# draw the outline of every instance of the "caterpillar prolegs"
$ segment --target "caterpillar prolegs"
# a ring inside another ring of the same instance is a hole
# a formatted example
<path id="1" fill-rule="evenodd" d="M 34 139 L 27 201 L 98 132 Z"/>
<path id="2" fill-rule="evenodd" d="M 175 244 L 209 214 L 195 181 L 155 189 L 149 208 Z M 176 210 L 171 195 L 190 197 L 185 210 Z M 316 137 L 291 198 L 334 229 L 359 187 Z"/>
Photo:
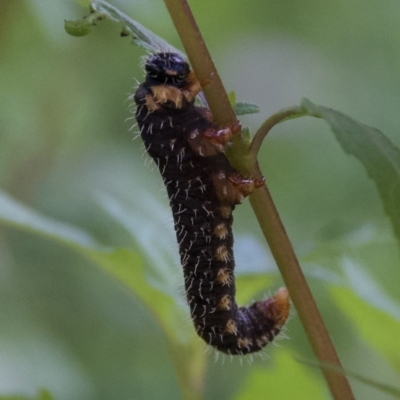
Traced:
<path id="1" fill-rule="evenodd" d="M 189 66 L 177 53 L 158 53 L 146 59 L 146 81 L 139 86 L 134 96 L 137 106 L 136 117 L 146 149 L 159 168 L 168 194 L 173 215 L 181 262 L 184 273 L 186 294 L 195 328 L 199 336 L 212 346 L 228 354 L 246 354 L 260 350 L 278 335 L 289 314 L 289 300 L 287 290 L 282 288 L 270 299 L 256 302 L 248 307 L 238 307 L 235 300 L 234 266 L 232 224 L 232 211 L 248 194 L 265 183 L 263 178 L 252 179 L 243 177 L 231 166 L 224 153 L 224 148 L 232 136 L 240 130 L 240 125 L 222 128 L 213 123 L 210 110 L 193 105 L 194 101 L 201 88 Z"/>

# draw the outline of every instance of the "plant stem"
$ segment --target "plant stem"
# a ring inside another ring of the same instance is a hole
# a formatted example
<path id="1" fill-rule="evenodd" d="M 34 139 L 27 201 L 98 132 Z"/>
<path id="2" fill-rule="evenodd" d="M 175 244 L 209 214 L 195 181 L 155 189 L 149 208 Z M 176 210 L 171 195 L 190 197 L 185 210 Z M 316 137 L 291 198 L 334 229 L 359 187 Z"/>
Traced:
<path id="1" fill-rule="evenodd" d="M 256 159 L 260 148 L 266 136 L 272 128 L 274 126 L 279 123 L 284 121 L 290 119 L 307 115 L 307 112 L 297 105 L 296 107 L 289 108 L 278 112 L 267 119 L 261 126 L 256 133 L 253 139 L 249 149 L 251 154 L 254 159 Z"/>
<path id="2" fill-rule="evenodd" d="M 312 347 L 318 360 L 323 363 L 330 363 L 341 367 L 340 362 L 311 292 L 302 272 L 294 251 L 269 192 L 266 186 L 253 193 L 250 197 L 250 201 L 291 297 Z M 196 23 L 186 0 L 164 0 L 196 75 L 201 82 L 210 80 L 210 84 L 204 88 L 204 92 L 215 121 L 220 125 L 225 126 L 233 125 L 236 119 L 221 81 Z M 237 139 L 236 144 L 237 148 L 233 153 L 233 158 L 237 162 L 241 152 L 240 172 L 256 177 L 262 175 L 255 157 L 266 134 L 278 122 L 301 113 L 301 109 L 292 109 L 266 121 L 260 129 L 251 147 L 251 151 Z M 339 400 L 351 400 L 355 399 L 345 375 L 332 371 L 322 370 L 334 399 Z"/>
<path id="3" fill-rule="evenodd" d="M 255 192 L 250 196 L 250 202 L 281 273 L 290 295 L 314 352 L 320 362 L 326 362 L 341 367 L 340 361 L 305 278 L 274 203 L 266 185 Z M 331 370 L 321 369 L 324 375 L 334 399 L 341 400 L 348 400 L 355 399 L 345 375 Z M 256 164 L 248 171 L 253 176 L 260 176 L 261 172 Z"/>
<path id="4" fill-rule="evenodd" d="M 164 0 L 167 8 L 184 47 L 190 62 L 196 74 L 197 79 L 201 82 L 208 83 L 204 86 L 203 90 L 214 119 L 219 126 L 232 126 L 237 121 L 222 83 L 200 31 L 188 5 L 187 1 L 183 0 Z"/>

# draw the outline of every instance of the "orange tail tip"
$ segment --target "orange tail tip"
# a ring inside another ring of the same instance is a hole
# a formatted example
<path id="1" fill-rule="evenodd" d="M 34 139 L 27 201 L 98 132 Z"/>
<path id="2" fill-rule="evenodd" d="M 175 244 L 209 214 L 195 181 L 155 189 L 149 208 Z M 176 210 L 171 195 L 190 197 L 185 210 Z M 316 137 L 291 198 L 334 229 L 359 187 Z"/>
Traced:
<path id="1" fill-rule="evenodd" d="M 283 326 L 289 316 L 290 306 L 290 299 L 288 290 L 284 287 L 281 287 L 277 292 L 270 300 L 270 302 L 268 306 L 268 310 L 272 319 L 274 320 L 277 325 Z"/>

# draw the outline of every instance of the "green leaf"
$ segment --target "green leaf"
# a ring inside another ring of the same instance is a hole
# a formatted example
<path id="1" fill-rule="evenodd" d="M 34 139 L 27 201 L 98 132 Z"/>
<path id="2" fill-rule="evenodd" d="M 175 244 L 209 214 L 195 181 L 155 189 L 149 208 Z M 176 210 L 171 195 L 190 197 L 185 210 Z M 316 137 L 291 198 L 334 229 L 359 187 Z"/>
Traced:
<path id="1" fill-rule="evenodd" d="M 136 198 L 134 206 L 130 209 L 124 205 L 117 199 L 106 193 L 97 193 L 96 198 L 101 206 L 115 221 L 126 229 L 131 235 L 134 242 L 139 246 L 146 256 L 149 262 L 149 267 L 154 273 L 159 282 L 152 282 L 153 286 L 157 286 L 160 290 L 179 301 L 180 297 L 177 293 L 176 287 L 178 283 L 176 279 L 180 271 L 176 267 L 179 262 L 175 235 L 171 225 L 170 229 L 166 228 L 162 236 L 159 233 L 159 221 L 168 218 L 171 212 L 167 207 L 151 195 L 143 188 L 140 189 L 141 196 Z"/>
<path id="2" fill-rule="evenodd" d="M 164 269 L 164 274 L 157 280 L 145 273 L 141 257 L 127 249 L 110 249 L 99 246 L 92 237 L 82 230 L 52 219 L 41 214 L 20 203 L 7 194 L 0 192 L 0 222 L 7 225 L 40 235 L 68 246 L 93 261 L 108 273 L 112 275 L 137 296 L 156 319 L 170 339 L 180 342 L 187 342 L 193 339 L 194 335 L 193 330 L 178 330 L 175 326 L 185 326 L 187 319 L 186 306 L 176 290 L 176 284 L 170 277 L 175 275 Z M 123 220 L 132 222 L 127 211 L 120 207 L 118 203 L 110 197 L 108 207 Z M 143 236 L 146 228 L 139 223 L 137 234 Z M 153 253 L 157 253 L 158 249 L 156 247 Z M 157 262 L 161 258 L 156 258 Z"/>
<path id="3" fill-rule="evenodd" d="M 195 330 L 188 326 L 188 314 L 187 306 L 182 296 L 178 292 L 173 280 L 161 280 L 158 273 L 158 280 L 148 274 L 148 268 L 145 268 L 141 257 L 128 249 L 107 249 L 100 246 L 86 233 L 81 230 L 51 219 L 23 205 L 0 191 L 0 222 L 59 242 L 69 247 L 85 256 L 123 284 L 130 292 L 136 296 L 154 317 L 167 337 L 172 360 L 185 398 L 189 398 L 194 391 L 202 391 L 193 383 L 203 380 L 206 360 L 204 342 L 196 336 Z M 145 242 L 147 236 L 153 234 L 146 227 L 147 223 L 139 224 L 137 228 L 132 228 L 132 216 L 114 199 L 103 194 L 101 200 L 104 206 L 116 220 L 125 221 L 125 227 L 139 237 Z M 4 398 L 10 400 L 33 400 L 22 398 Z M 37 400 L 51 400 L 51 397 L 41 397 Z M 154 246 L 152 253 L 157 253 L 158 246 Z M 153 213 L 157 218 L 158 212 L 156 208 Z M 152 204 L 148 202 L 150 209 Z M 170 273 L 168 278 L 174 275 Z"/>
<path id="4" fill-rule="evenodd" d="M 254 300 L 254 296 L 258 293 L 265 289 L 270 287 L 273 281 L 272 274 L 263 274 L 254 274 L 236 275 L 235 281 L 236 285 L 236 299 L 239 305 L 244 305 L 248 304 Z"/>
<path id="5" fill-rule="evenodd" d="M 74 0 L 82 6 L 84 7 L 88 7 L 90 4 L 90 0 Z"/>
<path id="6" fill-rule="evenodd" d="M 241 138 L 242 140 L 245 145 L 248 146 L 250 145 L 252 138 L 251 132 L 249 127 L 248 126 L 244 126 L 246 127 L 243 127 L 241 133 L 240 132 Z"/>
<path id="7" fill-rule="evenodd" d="M 73 21 L 65 20 L 64 23 L 64 28 L 67 33 L 73 36 L 74 36 L 78 37 L 87 35 L 91 30 L 93 24 L 91 21 L 87 20 L 83 20 Z"/>
<path id="8" fill-rule="evenodd" d="M 240 102 L 236 102 L 233 107 L 234 111 L 237 116 L 248 114 L 252 114 L 261 112 L 260 111 L 260 109 L 258 105 L 252 103 Z"/>
<path id="9" fill-rule="evenodd" d="M 183 53 L 139 23 L 120 11 L 115 7 L 103 0 L 92 0 L 90 3 L 91 14 L 82 20 L 76 21 L 66 21 L 65 30 L 66 28 L 67 33 L 77 36 L 82 36 L 90 32 L 90 29 L 97 21 L 105 18 L 120 24 L 124 36 L 129 35 L 131 36 L 135 44 L 151 52 L 169 51 L 177 53 L 185 57 Z"/>
<path id="10" fill-rule="evenodd" d="M 325 398 L 325 394 L 324 389 L 312 373 L 295 361 L 288 351 L 282 349 L 274 354 L 274 369 L 262 367 L 254 366 L 251 373 L 247 377 L 242 388 L 233 399 L 236 400 L 254 400 L 277 399 L 294 399 L 298 400 L 321 399 Z"/>
<path id="11" fill-rule="evenodd" d="M 356 121 L 344 114 L 326 107 L 316 105 L 305 98 L 302 102 L 302 107 L 308 114 L 325 120 L 330 126 L 340 144 L 345 152 L 354 156 L 360 161 L 366 169 L 368 174 L 375 184 L 383 202 L 384 208 L 392 223 L 397 238 L 400 242 L 400 150 L 379 130 Z"/>
<path id="12" fill-rule="evenodd" d="M 337 365 L 322 363 L 311 361 L 299 359 L 300 362 L 306 365 L 318 368 L 327 369 L 325 370 L 335 371 L 342 374 L 355 379 L 384 393 L 395 397 L 396 398 L 400 398 L 400 389 L 384 383 L 359 374 L 351 371 L 346 370 L 337 366 Z"/>
<path id="13" fill-rule="evenodd" d="M 34 397 L 18 396 L 0 396 L 0 400 L 52 400 L 54 399 L 52 395 L 46 390 L 41 390 L 37 397 L 32 398 Z"/>
<path id="14" fill-rule="evenodd" d="M 55 220 L 45 216 L 38 212 L 24 205 L 0 190 L 0 222 L 4 224 L 28 231 L 38 233 L 46 237 L 63 243 L 67 243 L 72 246 L 76 246 L 86 248 L 94 248 L 99 247 L 95 240 L 84 231 L 70 225 Z"/>
<path id="15" fill-rule="evenodd" d="M 234 92 L 233 90 L 228 93 L 227 94 L 229 101 L 232 107 L 234 107 L 234 106 L 236 102 L 236 95 L 235 90 Z"/>
<path id="16" fill-rule="evenodd" d="M 38 400 L 52 400 L 55 398 L 46 390 L 41 390 L 37 399 Z"/>
<path id="17" fill-rule="evenodd" d="M 110 252 L 96 251 L 89 249 L 83 249 L 84 254 L 95 262 L 118 280 L 140 299 L 141 301 L 158 322 L 171 341 L 185 344 L 194 338 L 194 332 L 189 329 L 177 329 L 177 327 L 185 326 L 187 322 L 187 310 L 183 303 L 179 306 L 175 299 L 162 291 L 157 287 L 153 287 L 149 282 L 141 257 L 129 250 L 125 249 L 117 249 Z"/>
<path id="18" fill-rule="evenodd" d="M 400 372 L 400 342 L 393 339 L 400 337 L 400 305 L 390 299 L 365 271 L 349 260 L 345 260 L 344 269 L 349 287 L 345 287 L 331 286 L 330 292 L 335 302 L 350 319 L 359 330 L 362 336 L 368 343 L 382 354 L 391 362 L 392 366 Z"/>
<path id="19" fill-rule="evenodd" d="M 384 291 L 368 273 L 368 272 L 351 259 L 345 258 L 343 261 L 343 271 L 348 284 L 354 292 L 361 298 L 372 306 L 390 315 L 400 323 L 400 305 L 390 298 Z"/>

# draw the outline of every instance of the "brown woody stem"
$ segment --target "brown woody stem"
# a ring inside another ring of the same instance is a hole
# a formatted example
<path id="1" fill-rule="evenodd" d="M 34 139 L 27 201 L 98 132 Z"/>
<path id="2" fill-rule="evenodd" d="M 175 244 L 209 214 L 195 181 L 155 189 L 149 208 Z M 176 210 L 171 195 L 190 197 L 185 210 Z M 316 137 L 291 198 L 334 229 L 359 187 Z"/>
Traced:
<path id="1" fill-rule="evenodd" d="M 164 0 L 181 40 L 197 78 L 201 82 L 209 82 L 203 89 L 206 98 L 215 120 L 221 126 L 233 126 L 236 121 L 236 117 L 231 106 L 221 80 L 206 46 L 200 31 L 192 14 L 187 1 L 183 0 Z"/>

